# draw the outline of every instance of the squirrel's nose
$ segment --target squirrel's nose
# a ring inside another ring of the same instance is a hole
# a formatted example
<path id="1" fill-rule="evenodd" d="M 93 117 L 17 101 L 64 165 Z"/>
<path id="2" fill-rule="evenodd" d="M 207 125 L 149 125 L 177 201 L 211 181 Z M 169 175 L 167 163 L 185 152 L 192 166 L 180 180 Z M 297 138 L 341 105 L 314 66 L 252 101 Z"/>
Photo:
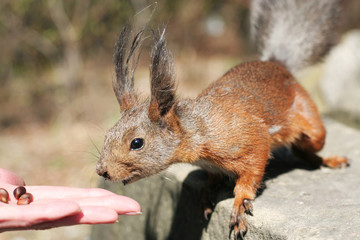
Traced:
<path id="1" fill-rule="evenodd" d="M 101 176 L 108 180 L 112 179 L 110 177 L 110 176 L 106 170 L 104 173 L 103 171 L 103 174 Z"/>
<path id="2" fill-rule="evenodd" d="M 110 180 L 111 178 L 107 171 L 106 170 L 105 166 L 104 168 L 102 164 L 98 163 L 96 167 L 96 171 L 98 175 L 104 177 L 105 179 Z"/>

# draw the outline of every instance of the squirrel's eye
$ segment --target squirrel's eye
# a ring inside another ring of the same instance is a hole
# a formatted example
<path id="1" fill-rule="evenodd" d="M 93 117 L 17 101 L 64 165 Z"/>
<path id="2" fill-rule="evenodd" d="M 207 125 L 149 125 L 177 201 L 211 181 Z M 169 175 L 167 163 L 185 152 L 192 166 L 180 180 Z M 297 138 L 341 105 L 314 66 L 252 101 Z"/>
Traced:
<path id="1" fill-rule="evenodd" d="M 137 138 L 133 139 L 130 146 L 130 150 L 141 150 L 139 149 L 143 148 L 144 144 L 144 139 L 140 138 Z"/>

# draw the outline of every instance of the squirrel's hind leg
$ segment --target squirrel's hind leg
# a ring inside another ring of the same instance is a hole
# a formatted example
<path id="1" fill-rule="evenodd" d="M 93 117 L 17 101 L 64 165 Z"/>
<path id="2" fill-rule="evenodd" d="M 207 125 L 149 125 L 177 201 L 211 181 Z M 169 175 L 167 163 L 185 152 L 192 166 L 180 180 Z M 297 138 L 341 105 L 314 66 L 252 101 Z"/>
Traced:
<path id="1" fill-rule="evenodd" d="M 318 155 L 311 149 L 305 148 L 309 145 L 308 140 L 309 138 L 305 135 L 303 135 L 301 139 L 296 141 L 292 146 L 292 150 L 294 154 L 298 156 L 302 159 L 305 160 L 310 163 L 313 167 L 317 167 L 324 166 L 332 168 L 340 168 L 344 167 L 349 166 L 349 162 L 347 158 L 342 156 L 338 156 L 322 157 Z"/>
<path id="2" fill-rule="evenodd" d="M 332 168 L 336 168 L 343 167 L 348 165 L 348 158 L 339 156 L 325 157 L 321 157 L 315 154 L 323 148 L 325 141 L 326 131 L 318 111 L 315 104 L 311 99 L 307 92 L 297 83 L 296 89 L 296 93 L 294 105 L 296 113 L 293 122 L 295 127 L 299 133 L 297 138 L 292 144 L 293 153 L 305 160 L 309 162 L 315 167 L 326 166 Z"/>

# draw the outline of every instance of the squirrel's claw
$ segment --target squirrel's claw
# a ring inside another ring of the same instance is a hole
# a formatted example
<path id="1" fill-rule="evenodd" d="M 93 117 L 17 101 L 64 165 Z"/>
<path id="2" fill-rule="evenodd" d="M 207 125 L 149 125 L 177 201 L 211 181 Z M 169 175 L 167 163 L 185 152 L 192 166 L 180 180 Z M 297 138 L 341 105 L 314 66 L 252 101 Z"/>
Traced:
<path id="1" fill-rule="evenodd" d="M 233 231 L 234 240 L 236 240 L 240 239 L 240 240 L 244 239 L 245 236 L 247 232 L 247 225 L 244 219 L 242 217 L 241 220 L 238 222 L 234 223 L 230 223 L 229 226 L 230 230 L 229 235 L 229 239 L 231 239 L 231 234 Z"/>
<path id="2" fill-rule="evenodd" d="M 213 211 L 213 209 L 209 207 L 205 207 L 207 208 L 204 208 L 204 217 L 206 221 L 209 221 L 211 215 Z"/>
<path id="3" fill-rule="evenodd" d="M 244 239 L 245 236 L 248 228 L 247 229 L 247 224 L 244 217 L 245 213 L 250 215 L 253 216 L 253 208 L 252 201 L 249 199 L 244 199 L 239 207 L 234 205 L 230 218 L 229 228 L 230 228 L 229 238 L 231 238 L 231 232 L 235 233 L 234 234 L 234 240 L 240 239 Z"/>
<path id="4" fill-rule="evenodd" d="M 249 215 L 253 216 L 253 206 L 251 200 L 247 199 L 244 199 L 243 201 L 243 205 L 245 209 L 245 213 Z"/>
<path id="5" fill-rule="evenodd" d="M 206 188 L 204 188 L 201 193 L 200 200 L 203 212 L 204 217 L 206 221 L 209 221 L 210 219 L 210 217 L 214 209 L 215 205 L 216 204 L 212 201 L 211 200 L 211 194 L 210 189 Z"/>

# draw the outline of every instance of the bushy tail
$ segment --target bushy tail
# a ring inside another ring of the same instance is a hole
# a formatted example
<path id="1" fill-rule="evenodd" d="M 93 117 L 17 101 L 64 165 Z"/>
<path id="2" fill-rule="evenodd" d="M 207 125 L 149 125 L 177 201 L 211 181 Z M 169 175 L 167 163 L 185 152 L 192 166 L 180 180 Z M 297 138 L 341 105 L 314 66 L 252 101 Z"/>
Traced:
<path id="1" fill-rule="evenodd" d="M 295 72 L 303 68 L 320 60 L 329 50 L 335 44 L 335 38 L 334 29 L 338 20 L 339 6 L 339 0 L 252 0 L 251 20 L 252 36 L 256 43 L 262 55 L 261 60 L 274 60 L 282 62 L 291 72 Z"/>

